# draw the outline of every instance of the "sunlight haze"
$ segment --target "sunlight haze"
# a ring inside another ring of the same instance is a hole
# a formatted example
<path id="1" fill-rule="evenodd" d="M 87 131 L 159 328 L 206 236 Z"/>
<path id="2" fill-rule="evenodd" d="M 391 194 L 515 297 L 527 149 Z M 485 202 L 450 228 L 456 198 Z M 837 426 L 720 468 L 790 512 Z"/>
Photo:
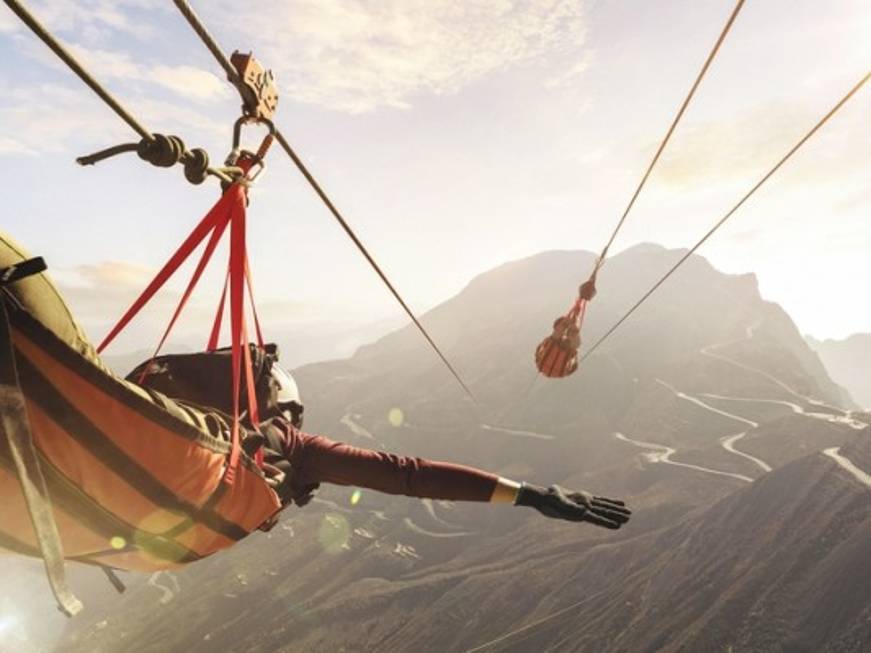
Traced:
<path id="1" fill-rule="evenodd" d="M 723 1 L 619 2 L 532 1 L 528 2 L 220 2 L 197 7 L 225 49 L 250 50 L 275 72 L 281 93 L 277 123 L 414 308 L 422 312 L 456 293 L 475 275 L 504 262 L 550 249 L 598 250 L 603 245 L 733 5 Z M 0 100 L 0 149 L 8 192 L 3 228 L 33 252 L 44 256 L 93 338 L 100 337 L 216 198 L 215 182 L 193 188 L 178 170 L 153 169 L 129 155 L 80 169 L 73 158 L 136 137 L 4 9 L 0 10 L 0 51 L 5 94 Z M 871 7 L 860 0 L 834 2 L 770 0 L 747 3 L 617 241 L 615 252 L 645 240 L 680 248 L 691 245 L 863 75 L 871 63 Z M 862 300 L 868 270 L 871 138 L 871 93 L 865 88 L 699 252 L 727 273 L 756 272 L 764 297 L 782 304 L 804 332 L 825 339 L 871 330 L 871 304 Z M 32 8 L 152 131 L 177 134 L 221 160 L 227 150 L 239 103 L 214 62 L 168 3 L 152 0 L 32 2 Z M 401 319 L 400 310 L 279 149 L 273 148 L 267 173 L 253 192 L 249 240 L 258 298 L 275 321 L 354 326 Z M 211 312 L 221 279 L 213 274 L 200 290 L 181 332 L 203 333 L 200 317 Z M 118 348 L 135 349 L 143 345 L 124 339 Z"/>

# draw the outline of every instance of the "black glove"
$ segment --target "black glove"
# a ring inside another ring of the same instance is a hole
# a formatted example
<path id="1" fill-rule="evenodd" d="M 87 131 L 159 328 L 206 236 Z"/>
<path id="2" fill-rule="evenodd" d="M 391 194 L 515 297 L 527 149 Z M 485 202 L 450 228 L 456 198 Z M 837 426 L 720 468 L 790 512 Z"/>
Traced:
<path id="1" fill-rule="evenodd" d="M 546 489 L 539 486 L 523 483 L 518 492 L 515 505 L 532 507 L 547 517 L 579 522 L 587 522 L 610 529 L 617 529 L 629 520 L 631 513 L 625 506 L 623 501 L 594 496 L 587 492 L 567 492 L 555 484 Z"/>

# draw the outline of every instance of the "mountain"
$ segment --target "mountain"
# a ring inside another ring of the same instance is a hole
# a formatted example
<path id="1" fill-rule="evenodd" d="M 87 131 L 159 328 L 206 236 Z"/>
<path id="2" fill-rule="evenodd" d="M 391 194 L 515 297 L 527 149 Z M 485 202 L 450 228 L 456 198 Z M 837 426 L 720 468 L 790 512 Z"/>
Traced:
<path id="1" fill-rule="evenodd" d="M 305 625 L 294 633 L 294 647 L 280 650 L 409 650 L 455 651 L 476 650 L 525 652 L 532 651 L 781 651 L 800 652 L 867 651 L 871 638 L 871 558 L 868 547 L 871 540 L 871 480 L 861 481 L 824 454 L 814 453 L 791 463 L 662 529 L 617 541 L 543 541 L 540 525 L 531 524 L 514 535 L 514 552 L 497 560 L 481 552 L 466 556 L 461 565 L 450 564 L 388 584 L 372 578 L 356 582 L 319 607 L 319 617 L 333 629 L 312 633 Z M 842 453 L 871 463 L 871 430 L 865 429 Z"/>
<path id="2" fill-rule="evenodd" d="M 836 450 L 858 470 L 871 470 L 866 414 L 857 413 L 781 307 L 761 299 L 753 275 L 725 275 L 697 256 L 568 379 L 551 381 L 534 377 L 533 348 L 567 306 L 594 258 L 587 252 L 548 252 L 499 267 L 474 279 L 461 293 L 424 315 L 422 320 L 468 383 L 477 400 L 469 400 L 410 325 L 358 349 L 351 358 L 307 365 L 295 371 L 306 401 L 307 428 L 361 445 L 477 465 L 507 477 L 584 488 L 626 499 L 636 513 L 628 526 L 617 532 L 546 520 L 532 511 L 484 505 L 421 501 L 338 487 L 325 488 L 306 509 L 288 509 L 273 532 L 255 535 L 220 556 L 138 582 L 123 597 L 102 598 L 71 623 L 57 650 L 70 651 L 466 651 L 523 626 L 528 628 L 483 650 L 552 651 L 659 650 L 792 650 L 797 637 L 808 637 L 809 650 L 867 651 L 869 595 L 850 582 L 867 583 L 868 489 L 826 451 Z M 684 252 L 644 244 L 614 256 L 602 271 L 584 329 L 585 343 L 592 343 Z M 576 602 L 577 606 L 537 626 L 535 622 Z"/>
<path id="3" fill-rule="evenodd" d="M 280 325 L 269 325 L 264 334 L 265 340 L 278 344 L 282 363 L 287 369 L 317 361 L 347 357 L 362 344 L 382 335 L 401 323 L 396 317 L 376 321 L 352 328 L 348 325 L 321 320 Z M 152 348 L 122 353 L 111 351 L 103 357 L 103 361 L 114 371 L 123 377 L 154 354 Z M 205 343 L 200 339 L 182 335 L 163 348 L 162 353 L 183 353 L 201 351 Z"/>
<path id="4" fill-rule="evenodd" d="M 855 334 L 844 340 L 817 340 L 811 337 L 807 338 L 809 345 L 819 355 L 833 379 L 848 390 L 858 403 L 866 408 L 871 409 L 871 376 L 868 372 L 871 367 L 871 334 Z"/>

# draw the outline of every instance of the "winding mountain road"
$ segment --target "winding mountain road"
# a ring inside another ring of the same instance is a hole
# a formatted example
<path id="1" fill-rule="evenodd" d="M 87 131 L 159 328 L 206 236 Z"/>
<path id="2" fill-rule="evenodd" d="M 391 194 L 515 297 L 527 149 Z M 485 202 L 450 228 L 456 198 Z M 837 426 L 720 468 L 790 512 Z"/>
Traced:
<path id="1" fill-rule="evenodd" d="M 721 438 L 720 442 L 724 449 L 734 454 L 749 460 L 761 468 L 764 472 L 768 472 L 772 471 L 772 467 L 762 460 L 748 453 L 739 450 L 734 447 L 734 443 L 746 436 L 748 432 L 745 431 L 734 435 Z"/>
<path id="2" fill-rule="evenodd" d="M 862 484 L 871 489 L 871 475 L 862 470 L 846 457 L 839 453 L 841 447 L 834 447 L 823 450 L 823 454 L 831 458 L 841 467 L 848 472 Z"/>
<path id="3" fill-rule="evenodd" d="M 485 423 L 481 423 L 480 427 L 485 430 L 502 433 L 515 436 L 541 440 L 554 440 L 557 436 L 551 434 L 547 434 L 524 430 L 512 429 L 500 427 Z"/>
<path id="4" fill-rule="evenodd" d="M 758 423 L 738 415 L 721 410 L 706 403 L 697 398 L 680 391 L 662 379 L 656 378 L 656 382 L 670 390 L 679 398 L 689 402 L 717 415 L 743 423 L 752 429 L 759 427 Z M 764 461 L 748 453 L 739 450 L 735 447 L 735 443 L 747 435 L 749 430 L 719 439 L 721 446 L 728 452 L 751 461 L 766 472 L 772 471 L 772 467 Z"/>
<path id="5" fill-rule="evenodd" d="M 425 498 L 420 500 L 421 502 L 433 521 L 448 528 L 455 529 L 460 529 L 463 528 L 442 518 L 436 512 L 433 499 Z"/>
<path id="6" fill-rule="evenodd" d="M 411 518 L 405 517 L 403 521 L 407 528 L 415 533 L 429 537 L 439 539 L 463 537 L 471 535 L 471 532 L 437 532 L 428 530 L 421 527 L 412 520 Z"/>
<path id="7" fill-rule="evenodd" d="M 724 362 L 767 379 L 791 395 L 812 405 L 828 409 L 846 416 L 849 411 L 827 404 L 820 400 L 801 393 L 773 375 L 763 370 L 751 366 L 715 352 L 715 350 L 723 348 L 736 343 L 743 342 L 753 339 L 756 330 L 762 323 L 757 323 L 746 328 L 744 338 L 727 342 L 710 345 L 701 349 L 700 354 Z"/>
<path id="8" fill-rule="evenodd" d="M 641 441 L 630 438 L 622 433 L 617 432 L 613 434 L 619 440 L 630 443 L 641 448 L 651 450 L 657 453 L 647 454 L 647 459 L 653 463 L 662 463 L 689 469 L 709 474 L 733 478 L 739 480 L 750 483 L 755 480 L 744 475 L 671 460 L 670 457 L 678 452 L 676 449 L 663 445 Z"/>
<path id="9" fill-rule="evenodd" d="M 770 404 L 788 407 L 793 413 L 810 418 L 859 430 L 866 428 L 867 424 L 853 417 L 850 411 L 827 404 L 820 400 L 801 393 L 773 375 L 765 371 L 735 360 L 714 351 L 732 344 L 752 339 L 756 329 L 761 325 L 757 323 L 746 328 L 745 338 L 725 343 L 710 345 L 699 350 L 702 355 L 724 362 L 767 379 L 792 396 L 811 406 L 827 409 L 834 412 L 822 412 L 806 409 L 798 403 L 777 399 L 729 396 L 705 392 L 701 396 L 711 399 L 722 401 Z M 671 390 L 680 398 L 693 403 L 711 412 L 748 425 L 751 429 L 759 427 L 758 423 L 738 415 L 717 408 L 678 390 L 660 379 L 655 380 Z M 747 435 L 747 431 L 720 439 L 721 445 L 728 451 L 751 461 L 766 472 L 771 471 L 771 466 L 763 460 L 737 449 L 734 444 Z M 824 450 L 823 453 L 832 457 L 841 464 L 842 457 L 835 457 L 838 448 Z M 863 473 L 854 466 L 846 469 L 852 473 L 854 468 Z"/>
<path id="10" fill-rule="evenodd" d="M 738 402 L 759 403 L 782 405 L 791 409 L 793 413 L 813 419 L 835 424 L 844 425 L 856 430 L 863 430 L 868 424 L 854 418 L 849 412 L 843 415 L 836 415 L 829 413 L 824 413 L 808 411 L 798 404 L 782 400 L 756 398 L 734 397 L 710 393 L 704 393 L 700 396 L 718 400 Z"/>

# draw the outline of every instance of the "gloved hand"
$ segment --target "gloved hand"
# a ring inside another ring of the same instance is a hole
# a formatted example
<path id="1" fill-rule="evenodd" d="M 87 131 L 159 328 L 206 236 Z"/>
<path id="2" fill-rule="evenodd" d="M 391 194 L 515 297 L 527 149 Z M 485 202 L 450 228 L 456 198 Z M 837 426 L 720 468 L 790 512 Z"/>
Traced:
<path id="1" fill-rule="evenodd" d="M 629 520 L 631 513 L 625 506 L 623 501 L 594 496 L 587 492 L 568 492 L 555 484 L 546 489 L 532 484 L 522 483 L 514 505 L 532 507 L 547 517 L 579 522 L 587 522 L 610 529 L 617 529 Z"/>

